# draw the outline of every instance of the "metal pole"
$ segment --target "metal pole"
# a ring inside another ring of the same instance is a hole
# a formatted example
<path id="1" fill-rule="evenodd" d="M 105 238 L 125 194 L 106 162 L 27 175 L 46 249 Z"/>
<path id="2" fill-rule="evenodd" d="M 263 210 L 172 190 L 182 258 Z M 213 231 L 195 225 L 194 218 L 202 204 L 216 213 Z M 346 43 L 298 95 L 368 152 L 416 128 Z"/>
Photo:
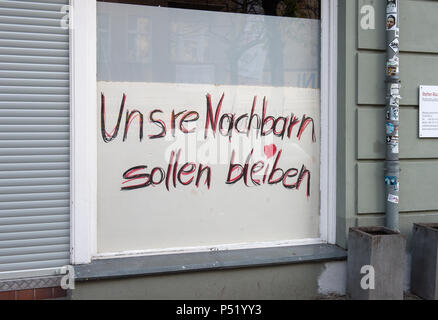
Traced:
<path id="1" fill-rule="evenodd" d="M 400 18 L 399 11 L 399 0 L 387 0 L 386 15 L 386 40 L 387 50 L 386 73 L 386 91 L 387 89 L 385 114 L 386 120 L 386 150 L 385 173 L 385 189 L 386 215 L 385 224 L 387 228 L 397 231 L 399 231 L 399 184 L 400 172 L 399 149 L 399 105 L 401 97 L 400 95 L 399 58 L 399 22 Z"/>

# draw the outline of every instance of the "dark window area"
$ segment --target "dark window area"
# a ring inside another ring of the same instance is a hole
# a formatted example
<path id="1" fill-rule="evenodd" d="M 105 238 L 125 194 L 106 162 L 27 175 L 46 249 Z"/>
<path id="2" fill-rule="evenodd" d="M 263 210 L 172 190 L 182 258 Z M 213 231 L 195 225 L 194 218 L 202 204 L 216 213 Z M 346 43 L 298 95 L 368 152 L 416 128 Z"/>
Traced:
<path id="1" fill-rule="evenodd" d="M 166 0 L 97 0 L 103 2 L 123 3 L 130 4 L 141 5 L 158 6 L 176 8 L 212 11 L 267 15 L 313 19 L 320 19 L 320 6 L 321 0 L 174 0 L 170 1 Z"/>

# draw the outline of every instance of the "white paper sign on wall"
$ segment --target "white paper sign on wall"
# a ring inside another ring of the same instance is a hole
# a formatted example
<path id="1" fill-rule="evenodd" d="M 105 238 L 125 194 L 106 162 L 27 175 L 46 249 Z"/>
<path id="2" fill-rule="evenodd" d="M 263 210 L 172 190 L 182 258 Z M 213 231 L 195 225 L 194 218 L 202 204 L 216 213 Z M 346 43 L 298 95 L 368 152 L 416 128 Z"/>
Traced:
<path id="1" fill-rule="evenodd" d="M 320 89 L 286 87 L 232 86 L 193 84 L 125 82 L 108 82 L 98 81 L 99 102 L 98 187 L 98 253 L 162 250 L 242 244 L 312 239 L 320 238 L 320 178 Z"/>
<path id="2" fill-rule="evenodd" d="M 419 138 L 438 138 L 438 86 L 420 86 L 419 103 Z"/>

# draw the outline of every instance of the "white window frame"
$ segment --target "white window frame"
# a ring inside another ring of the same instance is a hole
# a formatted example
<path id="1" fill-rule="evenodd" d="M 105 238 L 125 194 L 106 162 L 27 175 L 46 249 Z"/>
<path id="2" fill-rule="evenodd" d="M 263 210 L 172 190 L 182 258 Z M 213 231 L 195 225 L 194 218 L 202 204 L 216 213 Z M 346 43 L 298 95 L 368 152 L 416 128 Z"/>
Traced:
<path id="1" fill-rule="evenodd" d="M 70 74 L 71 83 L 70 87 L 71 105 L 71 193 L 71 264 L 83 264 L 90 263 L 92 257 L 97 251 L 96 237 L 97 233 L 97 122 L 96 102 L 97 82 L 96 74 L 97 70 L 96 61 L 97 44 L 96 29 L 96 0 L 71 0 L 72 9 L 70 18 L 72 22 L 70 36 Z"/>
<path id="2" fill-rule="evenodd" d="M 71 0 L 72 7 L 73 27 L 71 31 L 71 194 L 71 264 L 87 264 L 97 258 L 104 258 L 178 252 L 198 252 L 210 250 L 210 247 L 182 248 L 173 248 L 163 251 L 136 251 L 102 254 L 97 255 L 97 134 L 98 130 L 97 111 L 97 83 L 96 70 L 97 34 L 96 0 Z M 320 239 L 296 240 L 287 242 L 253 243 L 233 245 L 215 246 L 220 250 L 256 248 L 324 243 L 335 244 L 336 240 L 336 181 L 337 101 L 337 9 L 338 0 L 321 0 L 321 116 L 321 151 L 320 184 L 321 203 L 320 208 Z"/>

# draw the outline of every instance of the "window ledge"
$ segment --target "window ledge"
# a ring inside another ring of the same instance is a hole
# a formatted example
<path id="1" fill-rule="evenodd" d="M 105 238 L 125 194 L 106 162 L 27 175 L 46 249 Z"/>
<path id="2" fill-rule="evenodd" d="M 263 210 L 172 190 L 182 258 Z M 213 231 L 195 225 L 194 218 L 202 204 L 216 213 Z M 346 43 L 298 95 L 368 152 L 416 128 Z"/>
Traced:
<path id="1" fill-rule="evenodd" d="M 285 247 L 233 250 L 227 251 L 174 254 L 150 256 L 114 258 L 109 259 L 95 260 L 88 264 L 75 266 L 75 275 L 77 281 L 99 280 L 104 279 L 177 273 L 213 270 L 221 270 L 243 268 L 295 264 L 307 262 L 311 262 L 345 260 L 347 257 L 347 252 L 343 249 L 334 245 L 326 244 L 317 244 L 315 245 L 309 245 Z"/>

